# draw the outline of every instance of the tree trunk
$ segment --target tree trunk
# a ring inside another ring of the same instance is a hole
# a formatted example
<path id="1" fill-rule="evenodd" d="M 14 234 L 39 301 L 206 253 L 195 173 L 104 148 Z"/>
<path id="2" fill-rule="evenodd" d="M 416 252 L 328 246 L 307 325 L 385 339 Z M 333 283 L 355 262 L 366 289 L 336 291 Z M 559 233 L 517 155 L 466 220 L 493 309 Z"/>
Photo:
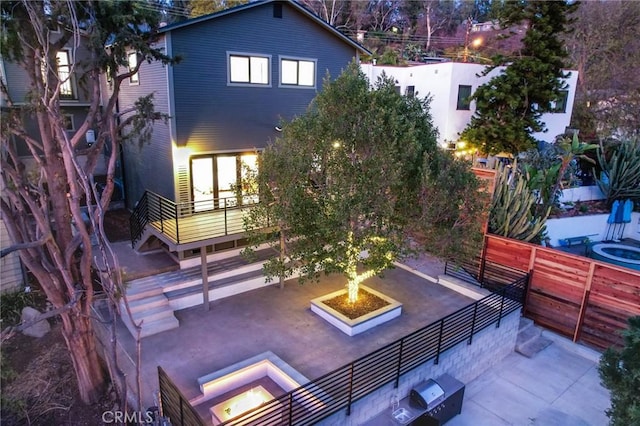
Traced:
<path id="1" fill-rule="evenodd" d="M 101 361 L 97 353 L 93 325 L 89 316 L 84 313 L 82 308 L 79 306 L 70 311 L 62 314 L 63 326 L 62 332 L 71 358 L 78 383 L 78 387 L 81 400 L 86 404 L 91 404 L 97 402 L 104 391 L 105 383 L 105 376 Z M 79 301 L 79 305 L 84 304 Z"/>

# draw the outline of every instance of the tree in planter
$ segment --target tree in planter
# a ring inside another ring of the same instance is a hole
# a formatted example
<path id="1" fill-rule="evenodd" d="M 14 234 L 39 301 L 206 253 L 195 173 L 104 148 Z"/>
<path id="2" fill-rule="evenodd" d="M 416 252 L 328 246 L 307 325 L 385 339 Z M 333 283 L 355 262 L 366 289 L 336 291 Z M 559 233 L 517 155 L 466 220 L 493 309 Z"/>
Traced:
<path id="1" fill-rule="evenodd" d="M 599 365 L 599 373 L 603 384 L 611 393 L 611 408 L 606 412 L 612 426 L 640 425 L 640 367 L 640 315 L 628 319 L 629 328 L 623 332 L 624 346 L 620 351 L 610 348 L 602 355 Z"/>
<path id="2" fill-rule="evenodd" d="M 266 263 L 265 272 L 268 277 L 288 277 L 298 272 L 302 282 L 318 278 L 321 273 L 341 273 L 347 277 L 349 301 L 356 302 L 359 284 L 365 279 L 382 272 L 411 249 L 408 237 L 410 230 L 429 226 L 420 222 L 420 188 L 426 173 L 431 172 L 423 167 L 423 161 L 430 162 L 437 154 L 436 135 L 429 116 L 426 102 L 397 94 L 391 79 L 379 79 L 372 90 L 357 64 L 353 63 L 334 81 L 326 80 L 323 90 L 315 99 L 307 113 L 283 126 L 283 136 L 262 152 L 259 166 L 258 181 L 261 203 L 250 211 L 245 224 L 253 243 L 271 242 L 281 256 Z M 280 231 L 280 242 L 262 230 L 273 225 Z M 471 216 L 475 211 L 459 209 L 452 214 Z M 470 217 L 457 222 L 459 228 L 467 225 Z M 439 187 L 441 199 L 451 188 Z M 425 193 L 438 190 L 430 186 Z"/>
<path id="3" fill-rule="evenodd" d="M 13 90 L 2 81 L 2 91 L 7 103 L 2 112 L 1 143 L 1 173 L 3 193 L 0 206 L 13 246 L 3 252 L 19 250 L 21 259 L 36 279 L 61 319 L 63 335 L 75 370 L 81 399 L 86 403 L 95 402 L 101 394 L 106 378 L 96 351 L 91 308 L 96 292 L 92 264 L 94 255 L 101 253 L 109 273 L 102 275 L 102 290 L 109 297 L 111 309 L 115 309 L 121 281 L 104 232 L 103 219 L 114 189 L 114 178 L 120 143 L 127 139 L 142 141 L 149 133 L 151 123 L 164 117 L 153 110 L 152 96 L 141 98 L 132 109 L 120 111 L 116 107 L 121 85 L 137 72 L 143 60 L 174 62 L 154 45 L 161 16 L 135 1 L 73 2 L 51 0 L 47 2 L 2 2 L 2 57 L 6 62 L 17 65 L 29 83 L 29 90 L 24 99 L 12 99 Z M 61 106 L 61 93 L 72 87 L 72 78 L 88 100 L 87 115 L 72 137 L 66 130 L 65 112 Z M 102 191 L 97 191 L 94 176 L 97 164 L 106 151 L 106 183 Z M 69 49 L 71 61 L 62 71 L 56 55 L 61 49 Z M 88 129 L 95 130 L 96 140 L 90 147 L 83 140 Z M 101 74 L 110 76 L 111 92 L 105 93 L 101 84 Z M 129 69 L 129 54 L 133 50 L 138 56 L 135 68 Z M 81 206 L 84 202 L 90 225 L 86 224 Z M 94 231 L 96 242 L 90 240 Z"/>
<path id="4" fill-rule="evenodd" d="M 476 112 L 460 137 L 476 148 L 494 154 L 505 151 L 515 155 L 537 145 L 532 133 L 545 131 L 544 123 L 539 120 L 542 114 L 554 111 L 553 102 L 559 100 L 566 85 L 560 79 L 567 76 L 563 73 L 564 62 L 567 54 L 559 37 L 566 30 L 567 20 L 566 15 L 574 9 L 575 5 L 564 2 L 521 1 L 517 2 L 505 2 L 499 11 L 501 27 L 506 28 L 524 21 L 528 22 L 528 29 L 522 40 L 522 49 L 516 57 L 495 56 L 493 64 L 482 73 L 486 75 L 499 66 L 506 66 L 503 72 L 478 88 L 470 98 L 476 102 Z"/>

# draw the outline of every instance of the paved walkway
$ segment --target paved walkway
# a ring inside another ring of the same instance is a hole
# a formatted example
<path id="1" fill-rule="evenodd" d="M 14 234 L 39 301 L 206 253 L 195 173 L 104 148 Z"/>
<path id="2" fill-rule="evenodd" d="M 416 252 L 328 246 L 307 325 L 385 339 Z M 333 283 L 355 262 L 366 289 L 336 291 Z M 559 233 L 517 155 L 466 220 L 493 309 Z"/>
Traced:
<path id="1" fill-rule="evenodd" d="M 525 426 L 604 426 L 608 424 L 608 419 L 605 413 L 610 404 L 610 397 L 608 392 L 600 383 L 597 367 L 600 354 L 581 345 L 576 344 L 553 333 L 544 331 L 542 335 L 553 340 L 552 344 L 531 358 L 527 358 L 515 352 L 467 385 L 463 405 L 462 413 L 447 423 L 447 426 L 504 426 L 508 425 Z"/>

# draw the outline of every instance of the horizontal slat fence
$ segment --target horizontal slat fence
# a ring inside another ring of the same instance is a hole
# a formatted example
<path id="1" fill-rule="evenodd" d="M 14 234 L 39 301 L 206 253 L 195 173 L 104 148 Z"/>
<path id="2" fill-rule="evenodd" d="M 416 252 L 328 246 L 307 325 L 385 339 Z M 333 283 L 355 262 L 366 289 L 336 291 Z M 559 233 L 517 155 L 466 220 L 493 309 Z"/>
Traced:
<path id="1" fill-rule="evenodd" d="M 622 345 L 620 331 L 626 327 L 628 318 L 640 314 L 640 272 L 576 255 L 565 253 L 554 249 L 492 235 L 487 235 L 483 261 L 488 264 L 496 263 L 525 272 L 531 272 L 525 309 L 525 315 L 544 327 L 554 330 L 576 341 L 579 340 L 599 348 Z"/>

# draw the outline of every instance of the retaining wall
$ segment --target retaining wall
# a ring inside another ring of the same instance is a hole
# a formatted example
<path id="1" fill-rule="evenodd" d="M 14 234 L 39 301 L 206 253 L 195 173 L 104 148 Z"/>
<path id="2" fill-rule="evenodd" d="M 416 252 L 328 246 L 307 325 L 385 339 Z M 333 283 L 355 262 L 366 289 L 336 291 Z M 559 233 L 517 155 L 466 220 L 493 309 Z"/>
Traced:
<path id="1" fill-rule="evenodd" d="M 464 341 L 440 355 L 440 359 L 437 365 L 430 361 L 402 376 L 397 390 L 392 383 L 386 385 L 353 404 L 350 415 L 346 416 L 346 410 L 342 410 L 316 424 L 323 426 L 352 426 L 361 425 L 384 410 L 390 410 L 390 404 L 393 397 L 401 399 L 407 396 L 412 388 L 419 383 L 431 378 L 436 378 L 446 373 L 466 384 L 497 363 L 514 351 L 519 326 L 520 309 L 502 318 L 499 329 L 492 325 L 473 336 L 472 345 Z"/>

